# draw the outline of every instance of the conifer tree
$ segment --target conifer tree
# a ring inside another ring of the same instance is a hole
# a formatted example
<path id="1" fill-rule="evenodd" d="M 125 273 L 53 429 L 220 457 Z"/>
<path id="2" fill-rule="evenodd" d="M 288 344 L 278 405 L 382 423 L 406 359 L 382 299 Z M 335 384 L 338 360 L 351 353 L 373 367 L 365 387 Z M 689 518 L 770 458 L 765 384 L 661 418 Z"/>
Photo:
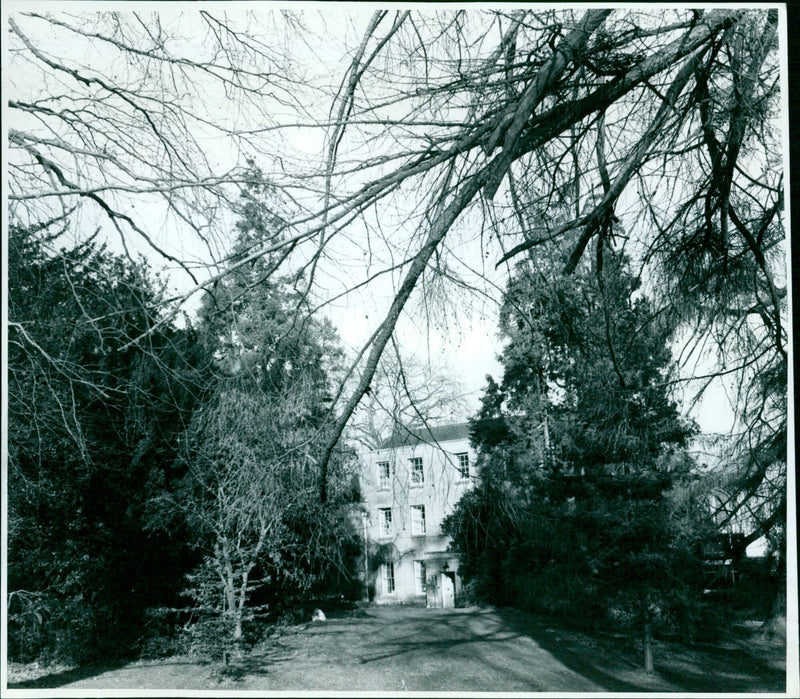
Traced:
<path id="1" fill-rule="evenodd" d="M 466 571 L 477 577 L 483 592 L 500 601 L 556 613 L 593 623 L 621 617 L 638 618 L 644 635 L 645 666 L 652 671 L 651 631 L 654 617 L 667 611 L 668 602 L 686 583 L 684 573 L 691 572 L 689 542 L 674 533 L 665 492 L 685 474 L 687 461 L 677 457 L 694 426 L 681 417 L 666 387 L 671 361 L 668 343 L 672 329 L 662 317 L 655 315 L 629 269 L 626 257 L 601 240 L 592 263 L 583 263 L 572 279 L 553 273 L 557 260 L 540 256 L 519 264 L 507 290 L 499 324 L 506 342 L 501 357 L 505 372 L 499 385 L 490 378 L 481 409 L 472 423 L 472 439 L 479 450 L 480 488 L 461 503 L 447 526 L 466 557 Z"/>

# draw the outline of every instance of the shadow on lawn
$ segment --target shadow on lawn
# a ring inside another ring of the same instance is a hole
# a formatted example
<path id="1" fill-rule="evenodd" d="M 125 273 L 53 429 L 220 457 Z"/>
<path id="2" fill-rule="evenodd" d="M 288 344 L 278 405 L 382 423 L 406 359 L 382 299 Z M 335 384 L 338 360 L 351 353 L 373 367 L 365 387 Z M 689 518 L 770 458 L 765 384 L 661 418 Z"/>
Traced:
<path id="1" fill-rule="evenodd" d="M 72 669 L 46 675 L 32 679 L 8 683 L 8 689 L 32 689 L 57 688 L 73 682 L 97 676 L 104 673 L 122 668 L 130 662 L 126 660 L 118 660 L 77 667 Z"/>
<path id="2" fill-rule="evenodd" d="M 637 665 L 630 659 L 628 650 L 611 643 L 607 648 L 587 650 L 577 639 L 571 639 L 569 634 L 553 630 L 549 624 L 517 611 L 501 609 L 496 612 L 511 628 L 535 641 L 538 645 L 571 670 L 602 687 L 606 691 L 619 692 L 665 691 L 663 688 L 654 688 L 653 683 L 646 680 L 639 682 L 622 679 L 619 675 L 624 672 L 636 671 Z"/>
<path id="3" fill-rule="evenodd" d="M 426 637 L 416 632 L 392 640 L 383 644 L 378 652 L 362 658 L 359 663 L 366 664 L 386 660 L 403 654 L 420 652 L 429 653 L 434 653 L 438 651 L 451 653 L 459 647 L 474 643 L 476 639 L 467 637 L 453 639 L 449 638 L 433 640 L 421 640 Z M 511 635 L 498 631 L 484 634 L 478 639 L 481 643 L 506 642 L 518 637 L 518 634 Z M 445 622 L 440 620 L 437 624 L 441 625 Z M 436 633 L 434 631 L 430 636 L 435 637 Z"/>
<path id="4" fill-rule="evenodd" d="M 620 648 L 607 648 L 589 651 L 576 640 L 571 639 L 566 635 L 553 630 L 550 625 L 516 610 L 498 609 L 495 613 L 502 619 L 507 627 L 519 634 L 529 638 L 569 669 L 610 692 L 631 692 L 654 691 L 653 684 L 646 681 L 638 682 L 623 679 L 618 675 L 623 671 L 629 672 L 637 667 Z"/>
<path id="5" fill-rule="evenodd" d="M 572 632 L 516 610 L 499 609 L 490 614 L 502 623 L 478 638 L 463 635 L 463 620 L 457 615 L 431 615 L 426 618 L 420 615 L 415 619 L 413 632 L 382 640 L 380 645 L 361 658 L 361 664 L 385 661 L 404 654 L 455 653 L 475 641 L 483 643 L 505 642 L 523 636 L 529 638 L 567 668 L 609 692 L 761 692 L 785 692 L 785 673 L 746 647 L 724 647 L 713 644 L 697 644 L 689 646 L 673 642 L 657 642 L 655 650 L 656 673 L 647 675 L 642 667 L 641 647 L 629 639 L 607 635 Z M 774 659 L 785 653 L 785 648 L 776 648 Z M 452 636 L 443 630 L 452 625 L 456 633 Z M 389 618 L 374 623 L 395 621 Z"/>
<path id="6" fill-rule="evenodd" d="M 655 675 L 647 676 L 641 666 L 641 649 L 635 648 L 633 642 L 610 638 L 599 640 L 599 647 L 588 651 L 576 637 L 570 638 L 571 634 L 552 629 L 544 622 L 516 611 L 498 610 L 499 614 L 511 628 L 529 637 L 569 668 L 604 687 L 608 691 L 622 692 L 637 691 L 676 691 L 726 693 L 731 692 L 785 692 L 786 674 L 741 648 L 727 648 L 709 644 L 687 646 L 672 642 L 658 643 L 654 651 Z M 641 683 L 620 678 L 617 673 L 641 674 L 643 679 Z M 786 650 L 777 649 L 777 655 Z"/>
<path id="7" fill-rule="evenodd" d="M 608 691 L 627 692 L 655 691 L 651 682 L 636 683 L 622 679 L 615 674 L 618 669 L 635 669 L 635 665 L 617 654 L 610 660 L 609 654 L 603 651 L 597 651 L 590 656 L 576 644 L 571 644 L 553 635 L 545 624 L 534 620 L 516 611 L 497 610 L 489 614 L 502 622 L 496 628 L 477 637 L 463 634 L 463 629 L 464 615 L 431 614 L 427 619 L 420 617 L 415 620 L 413 633 L 400 635 L 390 640 L 384 639 L 377 650 L 360 659 L 361 664 L 378 662 L 407 653 L 458 653 L 459 647 L 468 648 L 473 642 L 488 643 L 507 643 L 523 636 L 531 639 L 569 669 Z M 453 637 L 441 630 L 452 625 L 456 632 Z M 508 668 L 502 668 L 504 674 L 512 671 Z M 593 656 L 598 656 L 598 662 L 593 661 Z M 485 610 L 474 614 L 487 614 Z M 518 677 L 525 682 L 527 677 Z"/>

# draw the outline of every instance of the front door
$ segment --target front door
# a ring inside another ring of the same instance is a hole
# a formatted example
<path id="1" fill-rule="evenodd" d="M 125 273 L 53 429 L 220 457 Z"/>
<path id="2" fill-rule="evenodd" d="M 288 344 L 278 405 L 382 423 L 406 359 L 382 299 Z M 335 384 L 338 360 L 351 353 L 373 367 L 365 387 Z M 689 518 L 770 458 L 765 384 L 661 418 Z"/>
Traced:
<path id="1" fill-rule="evenodd" d="M 441 575 L 442 607 L 447 608 L 455 608 L 455 572 L 443 572 Z"/>

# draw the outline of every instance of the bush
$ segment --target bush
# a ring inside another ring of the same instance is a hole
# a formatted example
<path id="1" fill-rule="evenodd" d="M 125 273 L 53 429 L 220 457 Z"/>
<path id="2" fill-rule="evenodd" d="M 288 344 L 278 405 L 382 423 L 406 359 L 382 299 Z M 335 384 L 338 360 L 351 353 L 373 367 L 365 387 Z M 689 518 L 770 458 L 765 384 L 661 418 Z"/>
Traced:
<path id="1" fill-rule="evenodd" d="M 144 616 L 144 630 L 135 647 L 139 657 L 145 659 L 155 659 L 164 658 L 187 653 L 182 641 L 183 629 L 188 622 L 189 611 L 164 607 L 146 609 Z"/>
<path id="2" fill-rule="evenodd" d="M 186 576 L 189 585 L 182 595 L 193 600 L 192 617 L 181 628 L 179 646 L 184 654 L 216 661 L 225 661 L 241 652 L 241 642 L 233 637 L 237 619 L 228 612 L 223 597 L 224 591 L 211 561 L 207 559 L 192 572 Z M 252 619 L 251 609 L 247 608 L 241 620 L 243 626 Z"/>
<path id="3" fill-rule="evenodd" d="M 9 595 L 8 614 L 8 658 L 18 662 L 28 662 L 82 664 L 99 658 L 110 659 L 120 657 L 127 645 L 127 637 L 131 634 L 131 630 L 120 625 L 113 610 L 86 600 L 80 595 L 65 597 L 47 593 L 27 593 L 17 590 Z"/>

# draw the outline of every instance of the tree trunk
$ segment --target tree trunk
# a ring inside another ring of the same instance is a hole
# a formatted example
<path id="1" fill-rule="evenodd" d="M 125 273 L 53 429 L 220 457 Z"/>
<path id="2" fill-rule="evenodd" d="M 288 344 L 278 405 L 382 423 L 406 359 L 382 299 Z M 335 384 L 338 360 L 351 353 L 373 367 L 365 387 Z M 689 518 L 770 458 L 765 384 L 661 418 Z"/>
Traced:
<path id="1" fill-rule="evenodd" d="M 649 591 L 644 597 L 643 602 L 643 643 L 644 667 L 647 673 L 654 674 L 654 668 L 652 646 L 652 621 L 651 617 Z"/>
<path id="2" fill-rule="evenodd" d="M 223 617 L 229 616 L 234 623 L 233 640 L 236 644 L 242 635 L 241 622 L 241 615 L 238 608 L 236 596 L 236 583 L 233 567 L 228 550 L 227 542 L 223 540 L 218 547 L 218 556 L 222 553 L 222 564 L 224 572 L 224 593 L 225 607 L 223 610 Z"/>
<path id="3" fill-rule="evenodd" d="M 242 637 L 242 624 L 243 612 L 246 600 L 247 594 L 248 572 L 242 572 L 242 582 L 240 587 L 238 603 L 235 610 L 235 623 L 233 639 L 236 646 L 236 651 L 238 654 L 238 645 Z"/>
<path id="4" fill-rule="evenodd" d="M 230 566 L 227 565 L 224 594 L 225 606 L 223 610 L 223 620 L 230 614 L 234 621 L 234 643 L 237 643 L 237 633 L 241 636 L 241 626 L 237 616 L 235 584 Z M 226 640 L 223 644 L 223 661 L 226 666 L 230 663 L 230 650 Z M 225 629 L 225 624 L 222 628 Z"/>
<path id="5" fill-rule="evenodd" d="M 651 622 L 648 618 L 644 624 L 644 664 L 645 670 L 649 673 L 654 673 L 654 668 L 652 650 L 652 627 Z"/>
<path id="6" fill-rule="evenodd" d="M 233 611 L 234 617 L 234 624 L 233 639 L 236 644 L 241 640 L 242 634 L 242 619 L 241 610 L 236 606 Z"/>
<path id="7" fill-rule="evenodd" d="M 226 609 L 223 610 L 224 615 L 231 615 L 232 618 L 235 618 L 236 610 L 235 587 L 233 578 L 230 574 L 226 576 L 225 588 L 224 592 Z"/>
<path id="8" fill-rule="evenodd" d="M 786 636 L 786 593 L 785 589 L 781 589 L 774 600 L 769 618 L 765 620 L 760 630 L 760 636 L 764 639 L 770 640 L 776 637 L 780 638 Z"/>

